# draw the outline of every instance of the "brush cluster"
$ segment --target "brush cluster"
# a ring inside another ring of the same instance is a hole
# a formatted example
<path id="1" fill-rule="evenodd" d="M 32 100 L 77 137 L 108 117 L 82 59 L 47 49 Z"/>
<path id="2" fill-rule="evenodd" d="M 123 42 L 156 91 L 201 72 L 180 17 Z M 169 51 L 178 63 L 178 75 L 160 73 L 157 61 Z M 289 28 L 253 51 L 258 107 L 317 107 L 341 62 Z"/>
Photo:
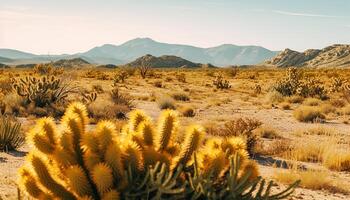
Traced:
<path id="1" fill-rule="evenodd" d="M 86 129 L 89 122 L 85 105 L 78 103 L 73 103 L 68 108 L 62 119 L 62 128 L 58 128 L 52 118 L 41 118 L 28 135 L 28 139 L 34 147 L 27 157 L 27 162 L 20 170 L 20 185 L 31 197 L 38 199 L 161 199 L 175 198 L 184 199 L 190 198 L 211 199 L 221 199 L 225 197 L 251 197 L 248 199 L 260 199 L 263 194 L 265 199 L 279 199 L 290 193 L 295 185 L 282 193 L 268 197 L 272 183 L 264 190 L 264 180 L 260 185 L 260 189 L 256 186 L 259 182 L 257 165 L 249 159 L 245 141 L 237 137 L 205 139 L 205 133 L 202 127 L 197 125 L 189 126 L 183 134 L 179 134 L 179 121 L 176 111 L 166 110 L 162 112 L 156 126 L 149 117 L 139 110 L 131 111 L 129 122 L 118 132 L 114 124 L 108 121 L 101 121 L 93 131 Z M 259 193 L 254 192 L 257 187 Z"/>

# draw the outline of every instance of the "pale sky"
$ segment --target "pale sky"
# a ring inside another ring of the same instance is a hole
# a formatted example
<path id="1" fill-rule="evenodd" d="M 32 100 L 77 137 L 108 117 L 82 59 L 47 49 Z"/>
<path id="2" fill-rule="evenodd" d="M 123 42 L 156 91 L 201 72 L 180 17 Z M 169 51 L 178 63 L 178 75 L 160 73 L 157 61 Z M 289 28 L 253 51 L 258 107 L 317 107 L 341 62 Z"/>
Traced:
<path id="1" fill-rule="evenodd" d="M 320 48 L 337 43 L 350 43 L 350 0 L 55 0 L 0 0 L 0 48 L 9 48 L 39 54 L 55 54 L 84 52 L 91 48 L 105 44 L 120 44 L 136 37 L 149 37 L 157 41 L 171 43 L 185 44 L 203 47 L 216 46 L 222 44 L 251 45 L 258 45 L 273 50 L 281 50 L 288 48 L 301 51 L 310 48 Z"/>

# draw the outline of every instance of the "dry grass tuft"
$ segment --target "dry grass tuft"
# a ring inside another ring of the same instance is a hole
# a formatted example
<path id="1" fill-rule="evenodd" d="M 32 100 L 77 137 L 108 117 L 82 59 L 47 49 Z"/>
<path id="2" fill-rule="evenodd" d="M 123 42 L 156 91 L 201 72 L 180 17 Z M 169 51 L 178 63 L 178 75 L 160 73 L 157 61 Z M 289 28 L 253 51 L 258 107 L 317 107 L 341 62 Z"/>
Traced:
<path id="1" fill-rule="evenodd" d="M 319 108 L 311 106 L 300 106 L 294 111 L 293 115 L 298 121 L 305 122 L 312 122 L 321 121 L 325 119 L 325 118 L 324 114 L 322 114 Z"/>

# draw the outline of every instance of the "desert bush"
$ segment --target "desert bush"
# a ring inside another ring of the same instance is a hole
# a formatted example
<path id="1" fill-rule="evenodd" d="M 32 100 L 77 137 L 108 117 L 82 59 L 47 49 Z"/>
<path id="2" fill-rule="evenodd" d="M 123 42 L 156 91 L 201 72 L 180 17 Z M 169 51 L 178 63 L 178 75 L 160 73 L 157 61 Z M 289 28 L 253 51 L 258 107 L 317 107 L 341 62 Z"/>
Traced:
<path id="1" fill-rule="evenodd" d="M 92 86 L 92 90 L 99 94 L 103 93 L 104 91 L 104 90 L 102 86 L 103 85 L 97 84 L 95 84 Z"/>
<path id="2" fill-rule="evenodd" d="M 151 69 L 151 68 L 150 64 L 145 61 L 142 61 L 141 65 L 138 67 L 140 74 L 143 79 L 145 79 L 148 73 Z"/>
<path id="3" fill-rule="evenodd" d="M 176 74 L 176 78 L 179 82 L 186 83 L 186 74 L 184 73 L 178 73 L 180 74 Z"/>
<path id="4" fill-rule="evenodd" d="M 12 93 L 13 87 L 13 80 L 12 80 L 9 78 L 3 78 L 5 79 L 0 79 L 0 95 L 1 93 L 5 95 L 10 93 L 11 91 Z"/>
<path id="5" fill-rule="evenodd" d="M 296 94 L 297 94 L 298 88 L 300 87 L 301 83 L 301 77 L 302 75 L 300 71 L 296 68 L 288 68 L 286 72 L 285 77 L 281 80 L 278 81 L 274 86 L 274 90 L 275 90 L 284 96 L 290 96 Z"/>
<path id="6" fill-rule="evenodd" d="M 156 87 L 161 88 L 163 87 L 163 85 L 162 81 L 156 81 L 152 84 Z"/>
<path id="7" fill-rule="evenodd" d="M 298 121 L 305 122 L 315 122 L 324 120 L 325 118 L 324 114 L 322 114 L 319 108 L 310 106 L 301 106 L 294 110 L 293 115 Z"/>
<path id="8" fill-rule="evenodd" d="M 316 97 L 323 100 L 328 99 L 327 92 L 322 84 L 323 84 L 321 81 L 314 78 L 308 77 L 300 86 L 300 87 L 298 91 L 299 95 L 300 95 L 304 97 Z"/>
<path id="9" fill-rule="evenodd" d="M 137 110 L 130 114 L 130 120 L 122 129 L 121 133 L 117 132 L 114 124 L 108 120 L 98 123 L 95 130 L 87 131 L 86 127 L 89 123 L 85 107 L 80 104 L 71 104 L 62 119 L 64 130 L 59 130 L 51 118 L 42 118 L 28 135 L 28 141 L 33 144 L 34 148 L 27 156 L 26 164 L 19 171 L 20 180 L 19 185 L 27 194 L 36 199 L 79 199 L 84 198 L 97 199 L 212 199 L 219 196 L 225 199 L 280 199 L 290 195 L 299 182 L 295 183 L 280 193 L 272 195 L 270 194 L 273 183 L 269 182 L 265 189 L 265 181 L 258 177 L 259 174 L 256 163 L 248 158 L 243 139 L 236 137 L 209 140 L 204 143 L 204 132 L 202 127 L 196 125 L 186 128 L 183 141 L 176 141 L 179 128 L 177 113 L 169 110 L 162 112 L 156 128 L 148 116 Z"/>
<path id="10" fill-rule="evenodd" d="M 224 129 L 223 127 L 221 135 L 226 137 L 233 136 L 237 136 L 245 138 L 247 146 L 247 149 L 250 155 L 253 155 L 255 146 L 256 145 L 259 138 L 259 137 L 256 132 L 252 132 L 263 124 L 259 121 L 254 119 L 246 118 L 237 118 L 239 119 L 229 121 L 224 124 Z"/>
<path id="11" fill-rule="evenodd" d="M 343 90 L 343 86 L 348 82 L 346 80 L 340 77 L 334 77 L 331 79 L 331 83 L 330 88 L 331 92 L 341 92 Z"/>
<path id="12" fill-rule="evenodd" d="M 163 110 L 164 109 L 170 109 L 174 110 L 176 109 L 176 105 L 175 104 L 174 99 L 168 96 L 163 96 L 159 98 L 158 97 L 157 101 L 159 108 Z"/>
<path id="13" fill-rule="evenodd" d="M 256 151 L 257 154 L 266 155 L 282 156 L 286 154 L 287 154 L 293 150 L 293 146 L 290 140 L 286 139 L 277 139 L 268 143 L 265 141 L 260 141 L 257 146 L 255 151 Z"/>
<path id="14" fill-rule="evenodd" d="M 303 102 L 304 101 L 304 97 L 297 95 L 294 95 L 286 97 L 286 101 L 290 103 L 299 103 L 299 104 Z"/>
<path id="15" fill-rule="evenodd" d="M 96 101 L 91 103 L 87 105 L 88 112 L 90 117 L 95 120 L 99 121 L 100 120 L 106 120 L 106 119 L 110 120 L 115 118 L 118 119 L 122 119 L 120 120 L 126 119 L 127 113 L 129 113 L 131 109 L 127 106 L 122 104 L 114 104 L 113 102 L 105 100 L 100 100 L 102 101 Z"/>
<path id="16" fill-rule="evenodd" d="M 259 84 L 255 84 L 253 90 L 254 90 L 254 94 L 261 94 L 262 93 L 262 89 L 260 85 Z"/>
<path id="17" fill-rule="evenodd" d="M 128 72 L 125 70 L 119 69 L 114 75 L 113 79 L 113 83 L 114 85 L 118 85 L 118 83 L 124 83 L 125 81 L 129 76 Z"/>
<path id="18" fill-rule="evenodd" d="M 194 117 L 195 115 L 195 109 L 191 107 L 185 107 L 181 109 L 181 112 L 183 116 L 188 117 Z"/>
<path id="19" fill-rule="evenodd" d="M 227 89 L 231 88 L 231 86 L 228 80 L 225 80 L 222 74 L 218 74 L 213 81 L 213 85 L 218 89 Z"/>
<path id="20" fill-rule="evenodd" d="M 349 149 L 331 148 L 324 152 L 323 157 L 323 165 L 328 168 L 332 170 L 341 171 L 350 171 L 350 154 Z"/>
<path id="21" fill-rule="evenodd" d="M 290 103 L 286 102 L 283 102 L 279 104 L 282 109 L 285 110 L 290 110 L 291 108 L 291 107 Z"/>
<path id="22" fill-rule="evenodd" d="M 331 178 L 327 172 L 326 171 L 314 170 L 304 170 L 298 169 L 294 167 L 294 168 L 289 169 L 279 172 L 275 172 L 274 177 L 277 181 L 287 184 L 289 184 L 295 182 L 296 180 L 300 180 L 300 185 L 301 187 L 315 190 L 327 190 L 333 192 L 337 191 L 338 192 L 342 190 L 341 188 L 338 189 L 337 187 L 332 184 Z"/>
<path id="23" fill-rule="evenodd" d="M 22 146 L 25 142 L 25 138 L 21 131 L 21 124 L 16 122 L 11 122 L 11 120 L 2 116 L 0 118 L 0 151 L 6 151 L 15 150 Z"/>
<path id="24" fill-rule="evenodd" d="M 99 70 L 88 70 L 84 75 L 84 77 L 89 78 L 95 78 L 99 80 L 108 80 L 111 78 L 108 75 L 103 72 Z"/>
<path id="25" fill-rule="evenodd" d="M 44 107 L 56 103 L 64 101 L 68 96 L 70 94 L 75 92 L 76 88 L 72 87 L 68 84 L 63 83 L 60 79 L 53 76 L 49 77 L 50 76 L 46 76 L 39 78 L 32 77 L 28 75 L 26 78 L 22 78 L 18 79 L 14 85 L 14 88 L 18 95 L 24 97 L 27 104 L 34 103 L 38 107 Z"/>
<path id="26" fill-rule="evenodd" d="M 284 98 L 282 94 L 276 91 L 271 91 L 267 93 L 265 97 L 266 101 L 266 102 L 271 103 L 279 103 L 284 101 Z"/>
<path id="27" fill-rule="evenodd" d="M 257 133 L 260 137 L 270 139 L 274 139 L 281 138 L 281 136 L 277 133 L 275 129 L 274 129 L 270 127 L 264 126 L 262 127 L 261 127 L 257 129 Z"/>
<path id="28" fill-rule="evenodd" d="M 119 88 L 115 87 L 114 87 L 110 93 L 110 97 L 111 97 L 113 103 L 117 105 L 122 105 L 126 106 L 129 110 L 133 109 L 135 107 L 133 98 L 130 96 L 121 92 Z"/>
<path id="29" fill-rule="evenodd" d="M 319 106 L 322 102 L 321 100 L 314 98 L 306 98 L 303 103 L 304 105 L 309 106 Z"/>
<path id="30" fill-rule="evenodd" d="M 237 67 L 231 67 L 227 69 L 226 70 L 226 71 L 229 76 L 234 78 L 235 77 L 236 77 L 239 71 L 239 68 Z"/>
<path id="31" fill-rule="evenodd" d="M 323 86 L 321 81 L 310 76 L 309 76 L 303 79 L 301 71 L 296 68 L 288 68 L 286 72 L 285 77 L 281 80 L 277 81 L 273 87 L 273 89 L 285 96 L 299 95 L 303 97 L 317 97 L 321 99 L 328 99 L 327 92 Z"/>
<path id="32" fill-rule="evenodd" d="M 49 63 L 45 64 L 39 64 L 35 65 L 33 69 L 34 73 L 36 73 L 42 75 L 51 76 L 55 76 L 60 75 L 64 73 L 64 71 L 63 67 L 56 67 L 51 64 L 52 63 Z"/>
<path id="33" fill-rule="evenodd" d="M 188 101 L 190 100 L 190 96 L 189 98 L 188 94 L 180 92 L 176 92 L 178 93 L 174 93 L 171 95 L 173 99 L 177 100 L 178 101 Z"/>
<path id="34" fill-rule="evenodd" d="M 320 106 L 320 111 L 325 114 L 333 113 L 336 112 L 336 108 L 331 104 L 330 103 L 326 103 L 321 105 Z"/>

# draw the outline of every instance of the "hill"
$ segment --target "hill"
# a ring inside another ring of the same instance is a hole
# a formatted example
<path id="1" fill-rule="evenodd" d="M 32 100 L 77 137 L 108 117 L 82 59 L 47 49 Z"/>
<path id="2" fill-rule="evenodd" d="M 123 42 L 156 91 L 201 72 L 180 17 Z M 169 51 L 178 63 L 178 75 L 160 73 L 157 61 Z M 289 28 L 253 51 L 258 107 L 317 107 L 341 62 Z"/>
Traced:
<path id="1" fill-rule="evenodd" d="M 320 50 L 318 49 L 310 49 L 303 52 L 299 52 L 288 49 L 286 49 L 278 54 L 278 55 L 266 61 L 264 64 L 273 66 L 278 67 L 287 67 L 291 66 L 302 67 L 350 67 L 350 45 L 335 44 L 335 45 L 329 46 Z"/>
<path id="2" fill-rule="evenodd" d="M 72 59 L 63 59 L 53 62 L 52 65 L 56 67 L 81 67 L 91 64 L 85 60 L 81 58 L 74 58 Z"/>
<path id="3" fill-rule="evenodd" d="M 126 66 L 135 67 L 141 66 L 144 65 L 149 66 L 155 68 L 163 68 L 167 67 L 172 68 L 181 68 L 179 67 L 194 68 L 200 67 L 203 65 L 196 63 L 194 63 L 179 57 L 175 56 L 170 56 L 166 55 L 158 57 L 153 56 L 149 54 L 146 55 L 141 57 L 136 59 L 136 60 L 126 64 Z"/>

